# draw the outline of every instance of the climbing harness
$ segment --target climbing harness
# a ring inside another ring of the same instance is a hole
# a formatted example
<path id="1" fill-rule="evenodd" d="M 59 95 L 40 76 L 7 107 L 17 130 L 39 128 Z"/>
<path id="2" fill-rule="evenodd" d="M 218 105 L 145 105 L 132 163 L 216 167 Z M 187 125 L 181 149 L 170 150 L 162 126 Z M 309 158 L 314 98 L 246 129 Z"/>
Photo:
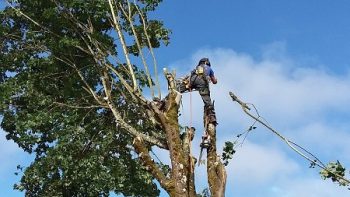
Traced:
<path id="1" fill-rule="evenodd" d="M 204 73 L 204 67 L 202 65 L 198 65 L 196 68 L 195 73 L 198 75 L 203 75 Z"/>

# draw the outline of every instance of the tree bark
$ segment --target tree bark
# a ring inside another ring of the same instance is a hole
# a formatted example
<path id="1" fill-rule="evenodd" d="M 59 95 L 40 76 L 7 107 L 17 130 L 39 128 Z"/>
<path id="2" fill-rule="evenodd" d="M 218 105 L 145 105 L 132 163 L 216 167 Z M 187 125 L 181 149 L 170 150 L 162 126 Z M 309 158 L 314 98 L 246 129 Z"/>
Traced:
<path id="1" fill-rule="evenodd" d="M 161 185 L 168 193 L 172 197 L 196 197 L 195 183 L 194 178 L 194 169 L 196 160 L 191 153 L 191 144 L 194 134 L 194 128 L 186 128 L 185 132 L 181 134 L 178 120 L 179 98 L 181 98 L 181 94 L 175 90 L 174 75 L 166 72 L 166 77 L 168 81 L 169 89 L 169 93 L 163 102 L 164 102 L 161 108 L 155 102 L 151 102 L 151 109 L 155 117 L 161 125 L 167 140 L 166 144 L 169 151 L 171 162 L 171 170 L 170 177 L 166 177 L 158 168 L 154 163 L 149 155 L 148 151 L 138 138 L 135 139 L 134 146 L 147 170 L 159 181 Z M 210 138 L 210 145 L 207 149 L 207 168 L 209 188 L 212 196 L 215 197 L 221 197 L 225 196 L 226 176 L 226 171 L 216 152 L 216 123 L 211 123 L 205 120 L 207 133 Z"/>
<path id="2" fill-rule="evenodd" d="M 189 132 L 183 134 L 188 136 L 181 139 L 180 134 L 180 126 L 178 120 L 178 113 L 181 94 L 174 89 L 175 85 L 174 75 L 169 73 L 165 72 L 165 75 L 168 81 L 169 85 L 169 93 L 164 102 L 165 102 L 164 109 L 160 109 L 155 105 L 151 105 L 154 112 L 162 126 L 164 133 L 165 131 L 167 142 L 167 146 L 169 150 L 171 162 L 171 178 L 174 182 L 174 191 L 169 192 L 169 196 L 179 197 L 191 197 L 196 195 L 195 191 L 193 170 L 191 170 L 190 166 L 190 147 L 189 142 L 191 137 Z"/>
<path id="3" fill-rule="evenodd" d="M 207 150 L 207 170 L 209 187 L 211 194 L 211 196 L 216 197 L 221 197 L 225 196 L 225 194 L 226 180 L 227 176 L 225 168 L 216 152 L 216 128 L 215 124 L 209 123 L 207 127 L 207 131 L 210 138 L 211 139 L 209 148 Z"/>
<path id="4" fill-rule="evenodd" d="M 192 147 L 191 146 L 191 142 L 193 139 L 195 130 L 193 127 L 191 128 L 186 127 L 185 129 L 185 133 L 182 134 L 182 138 L 183 150 L 185 154 L 186 165 L 186 169 L 188 169 L 187 175 L 187 179 L 188 195 L 191 196 L 196 196 L 195 183 L 194 174 L 195 160 L 196 160 L 192 155 L 192 150 L 191 152 Z"/>

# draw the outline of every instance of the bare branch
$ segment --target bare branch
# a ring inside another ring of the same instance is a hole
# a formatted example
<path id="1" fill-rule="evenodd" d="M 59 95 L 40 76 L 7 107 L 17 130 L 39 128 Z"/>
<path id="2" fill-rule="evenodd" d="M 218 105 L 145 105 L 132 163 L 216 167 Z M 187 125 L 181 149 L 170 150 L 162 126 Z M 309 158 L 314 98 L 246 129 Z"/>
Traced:
<path id="1" fill-rule="evenodd" d="M 145 68 L 146 73 L 148 81 L 151 90 L 151 94 L 153 98 L 154 96 L 154 91 L 150 74 L 147 63 L 144 56 L 142 49 L 142 47 L 139 41 L 139 37 L 137 36 L 137 32 L 136 32 L 132 18 L 131 7 L 129 1 L 127 1 L 128 9 L 128 13 L 125 11 L 121 3 L 119 3 L 119 6 L 122 11 L 124 15 L 127 19 L 128 20 L 134 36 L 135 37 L 135 41 L 140 55 L 142 61 Z"/>
<path id="2" fill-rule="evenodd" d="M 123 50 L 126 61 L 129 68 L 129 71 L 131 75 L 133 83 L 133 90 L 136 91 L 138 90 L 136 78 L 129 56 L 127 49 L 127 47 L 122 30 L 115 14 L 115 12 L 111 0 L 108 0 L 110 7 L 110 8 L 112 15 L 113 21 L 113 25 L 116 30 L 118 34 L 119 39 L 122 45 Z"/>
<path id="3" fill-rule="evenodd" d="M 120 73 L 111 65 L 107 63 L 104 65 L 111 70 L 119 79 L 120 81 L 128 91 L 134 100 L 138 100 L 137 99 L 132 88 L 126 81 Z"/>
<path id="4" fill-rule="evenodd" d="M 47 28 L 43 26 L 27 15 L 20 10 L 16 8 L 12 5 L 6 0 L 6 3 L 13 9 L 17 12 L 22 15 L 34 24 L 43 29 L 56 36 L 58 36 L 57 34 L 51 31 Z"/>
<path id="5" fill-rule="evenodd" d="M 111 94 L 111 90 L 112 92 L 111 88 L 109 78 L 107 71 L 108 70 L 103 69 L 103 76 L 101 77 L 102 79 L 102 83 L 104 88 L 105 96 L 106 94 L 105 100 L 108 100 L 110 102 L 112 101 Z"/>
<path id="6" fill-rule="evenodd" d="M 156 80 L 156 85 L 158 89 L 158 95 L 159 99 L 161 99 L 161 95 L 160 84 L 158 74 L 157 63 L 150 40 L 150 38 L 147 32 L 146 21 L 141 11 L 137 5 L 135 1 L 134 0 L 135 6 L 136 8 L 142 21 L 143 26 L 145 35 L 147 40 L 148 46 L 149 49 L 152 56 L 154 65 L 154 69 Z"/>
<path id="7" fill-rule="evenodd" d="M 105 99 L 107 101 L 109 109 L 111 110 L 116 120 L 116 123 L 120 125 L 122 128 L 126 129 L 129 133 L 135 137 L 137 137 L 141 138 L 146 141 L 152 144 L 156 145 L 161 148 L 167 148 L 167 145 L 162 143 L 159 139 L 146 135 L 137 130 L 133 127 L 125 122 L 120 114 L 112 102 L 111 91 L 110 87 L 107 85 L 111 82 L 108 81 L 109 76 L 108 75 L 107 70 L 105 70 L 103 71 L 104 75 L 102 78 L 102 82 L 106 96 Z"/>
<path id="8" fill-rule="evenodd" d="M 53 104 L 57 104 L 57 105 L 71 108 L 80 109 L 86 109 L 101 108 L 106 108 L 109 106 L 103 105 L 95 105 L 85 106 L 71 105 L 63 103 L 57 102 L 53 102 Z"/>

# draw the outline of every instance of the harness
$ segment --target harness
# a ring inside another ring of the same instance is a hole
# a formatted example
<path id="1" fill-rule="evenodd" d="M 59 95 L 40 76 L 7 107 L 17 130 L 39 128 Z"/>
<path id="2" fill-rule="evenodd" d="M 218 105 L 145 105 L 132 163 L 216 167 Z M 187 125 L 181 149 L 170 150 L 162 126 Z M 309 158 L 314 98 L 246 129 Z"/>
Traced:
<path id="1" fill-rule="evenodd" d="M 203 64 L 200 65 L 199 65 L 191 72 L 190 81 L 190 87 L 194 89 L 199 89 L 208 88 L 209 86 L 209 82 L 207 77 L 205 73 L 205 69 Z"/>

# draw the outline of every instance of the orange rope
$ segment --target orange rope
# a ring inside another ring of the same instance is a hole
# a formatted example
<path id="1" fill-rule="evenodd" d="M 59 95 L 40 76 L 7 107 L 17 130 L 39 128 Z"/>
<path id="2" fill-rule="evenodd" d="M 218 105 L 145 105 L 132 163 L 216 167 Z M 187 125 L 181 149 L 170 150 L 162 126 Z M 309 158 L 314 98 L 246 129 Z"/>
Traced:
<path id="1" fill-rule="evenodd" d="M 191 160 L 193 160 L 192 155 L 192 141 L 190 138 L 189 143 L 189 155 L 190 171 L 191 173 L 194 172 L 194 162 Z M 192 129 L 192 93 L 191 89 L 189 90 L 190 96 L 190 118 L 189 129 Z M 193 131 L 192 134 L 193 135 L 194 135 Z"/>
<path id="2" fill-rule="evenodd" d="M 190 92 L 190 124 L 189 122 L 190 129 L 192 126 L 192 91 L 190 90 L 189 94 Z"/>

